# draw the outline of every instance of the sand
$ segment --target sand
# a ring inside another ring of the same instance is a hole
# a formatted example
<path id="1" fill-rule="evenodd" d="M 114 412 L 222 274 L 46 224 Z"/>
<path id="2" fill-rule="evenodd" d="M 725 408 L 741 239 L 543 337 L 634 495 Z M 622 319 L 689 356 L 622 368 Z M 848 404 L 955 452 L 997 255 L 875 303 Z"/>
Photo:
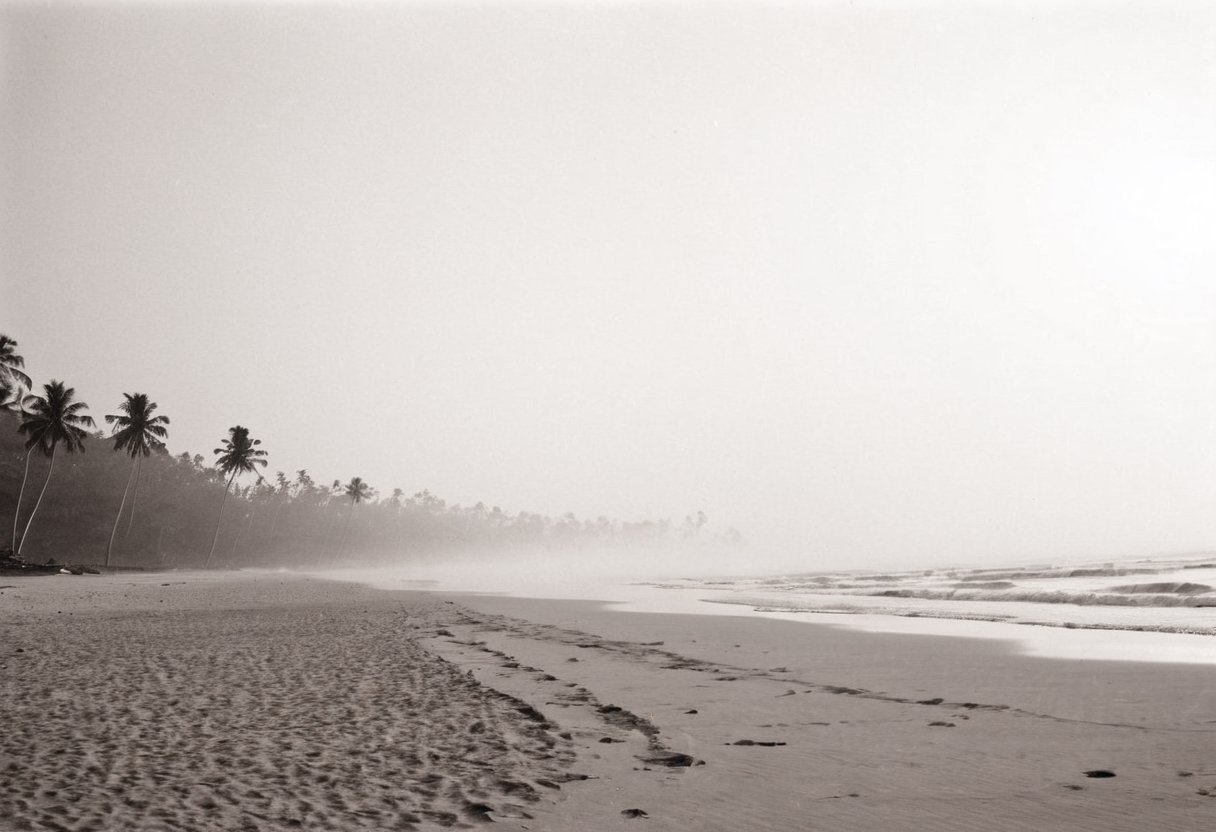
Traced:
<path id="1" fill-rule="evenodd" d="M 410 829 L 472 823 L 489 812 L 515 829 L 546 780 L 555 791 L 574 758 L 573 744 L 523 704 L 476 682 L 420 644 L 417 628 L 442 617 L 441 600 L 402 600 L 354 586 L 282 579 L 192 581 L 169 577 L 155 580 L 66 578 L 30 579 L 0 596 L 3 655 L 0 689 L 6 727 L 0 740 L 0 823 L 15 829 L 134 830 Z"/>
<path id="2" fill-rule="evenodd" d="M 284 575 L 173 575 L 13 578 L 0 593 L 0 704 L 0 829 L 320 830 L 470 828 L 494 821 L 497 828 L 543 830 L 973 830 L 1201 830 L 1216 822 L 1216 739 L 1216 667 L 1055 660 L 1017 656 L 993 641 L 865 633 L 758 618 L 620 613 L 593 603 L 391 592 Z"/>

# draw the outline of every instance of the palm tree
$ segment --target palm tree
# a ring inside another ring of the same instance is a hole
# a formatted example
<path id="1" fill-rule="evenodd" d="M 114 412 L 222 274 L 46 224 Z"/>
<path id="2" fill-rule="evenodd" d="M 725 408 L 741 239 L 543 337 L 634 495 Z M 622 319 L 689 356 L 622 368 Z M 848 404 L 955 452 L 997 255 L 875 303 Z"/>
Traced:
<path id="1" fill-rule="evenodd" d="M 23 403 L 26 397 L 25 390 L 31 383 L 30 377 L 20 369 L 24 366 L 24 358 L 14 352 L 17 342 L 0 333 L 0 413 L 16 413 L 19 419 L 24 417 Z M 14 512 L 12 547 L 15 551 L 19 511 L 28 473 L 30 454 L 28 451 L 25 470 L 18 502 Z"/>
<path id="2" fill-rule="evenodd" d="M 15 413 L 21 421 L 29 416 L 26 407 L 34 398 L 25 393 L 24 389 L 5 381 L 0 383 L 0 411 Z M 15 552 L 20 508 L 23 501 L 24 490 L 28 480 L 29 466 L 33 454 L 31 450 L 27 450 L 22 482 L 17 503 L 14 511 L 11 550 Z"/>
<path id="3" fill-rule="evenodd" d="M 359 477 L 354 477 L 345 487 L 344 494 L 351 499 L 351 506 L 344 529 L 340 545 L 338 550 L 337 557 L 341 557 L 346 541 L 351 519 L 357 504 L 372 497 L 372 488 Z"/>
<path id="4" fill-rule="evenodd" d="M 216 464 L 221 473 L 229 476 L 221 504 L 212 543 L 206 563 L 207 568 L 211 565 L 227 495 L 236 477 L 242 473 L 253 472 L 259 467 L 267 466 L 266 451 L 256 448 L 262 441 L 249 439 L 249 429 L 239 425 L 229 428 L 229 438 L 224 440 L 224 446 L 213 451 L 217 456 Z"/>
<path id="5" fill-rule="evenodd" d="M 273 541 L 280 513 L 284 505 L 290 501 L 291 493 L 291 483 L 283 472 L 276 472 L 276 484 L 273 492 L 275 509 L 273 515 L 268 535 L 269 539 Z"/>
<path id="6" fill-rule="evenodd" d="M 273 489 L 266 485 L 264 476 L 258 475 L 256 482 L 253 486 L 246 488 L 242 496 L 250 502 L 251 507 L 246 519 L 244 527 L 239 526 L 233 544 L 229 557 L 235 559 L 237 548 L 242 532 L 247 533 L 251 531 L 255 519 L 258 506 L 258 499 L 265 495 L 267 488 L 273 493 Z"/>
<path id="7" fill-rule="evenodd" d="M 158 404 L 149 401 L 146 393 L 124 394 L 125 401 L 119 406 L 120 414 L 105 416 L 105 421 L 112 426 L 112 436 L 114 443 L 114 451 L 125 451 L 132 457 L 132 467 L 107 547 L 105 565 L 109 567 L 113 545 L 121 516 L 134 480 L 137 486 L 142 457 L 150 456 L 153 450 L 163 451 L 165 447 L 164 440 L 167 436 L 166 426 L 170 423 L 169 417 L 152 415 Z M 135 510 L 135 495 L 132 499 L 131 516 L 132 522 Z"/>
<path id="8" fill-rule="evenodd" d="M 33 387 L 30 377 L 22 370 L 24 366 L 24 358 L 14 352 L 19 343 L 5 335 L 0 334 L 0 382 L 14 382 L 27 388 Z"/>
<path id="9" fill-rule="evenodd" d="M 95 421 L 81 412 L 89 407 L 83 402 L 73 402 L 75 392 L 73 388 L 66 388 L 63 382 L 53 380 L 44 386 L 44 396 L 28 396 L 25 402 L 30 408 L 18 430 L 29 437 L 26 443 L 27 452 L 37 447 L 44 455 L 51 457 L 46 479 L 20 539 L 14 543 L 15 552 L 18 556 L 27 539 L 30 527 L 43 498 L 52 475 L 58 447 L 62 443 L 68 452 L 84 451 L 84 439 L 88 434 L 86 428 L 95 427 Z"/>
<path id="10" fill-rule="evenodd" d="M 334 499 L 342 493 L 342 485 L 340 480 L 335 479 L 329 488 L 320 487 L 321 499 L 319 520 L 324 524 L 324 530 L 322 536 L 318 538 L 317 553 L 321 557 L 327 549 L 327 543 L 340 518 L 340 510 L 336 513 L 330 511 L 329 508 Z"/>

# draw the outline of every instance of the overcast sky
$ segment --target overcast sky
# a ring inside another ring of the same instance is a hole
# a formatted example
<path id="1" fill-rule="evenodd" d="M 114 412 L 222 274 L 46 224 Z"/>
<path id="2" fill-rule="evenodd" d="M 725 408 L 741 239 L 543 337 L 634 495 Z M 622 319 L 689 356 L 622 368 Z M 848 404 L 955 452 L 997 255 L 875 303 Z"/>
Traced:
<path id="1" fill-rule="evenodd" d="M 1117 555 L 1216 548 L 1216 6 L 1146 1 L 1138 3 L 725 3 L 143 4 L 11 4 L 0 6 L 0 330 L 18 339 L 35 381 L 66 379 L 101 417 L 127 392 L 147 392 L 173 420 L 171 451 L 209 452 L 237 422 L 264 440 L 273 470 L 307 468 L 320 480 L 361 475 L 383 491 L 431 489 L 453 502 L 638 519 L 707 511 L 714 526 L 738 525 L 753 542 L 751 555 L 785 562 L 881 564 Z"/>

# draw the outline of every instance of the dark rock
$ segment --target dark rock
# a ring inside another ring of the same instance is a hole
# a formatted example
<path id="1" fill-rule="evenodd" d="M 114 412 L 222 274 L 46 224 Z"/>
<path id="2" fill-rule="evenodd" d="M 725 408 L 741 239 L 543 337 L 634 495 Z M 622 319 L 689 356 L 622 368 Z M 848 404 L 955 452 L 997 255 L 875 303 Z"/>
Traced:
<path id="1" fill-rule="evenodd" d="M 643 810 L 635 808 L 621 810 L 622 815 L 627 818 L 645 818 L 649 815 Z"/>

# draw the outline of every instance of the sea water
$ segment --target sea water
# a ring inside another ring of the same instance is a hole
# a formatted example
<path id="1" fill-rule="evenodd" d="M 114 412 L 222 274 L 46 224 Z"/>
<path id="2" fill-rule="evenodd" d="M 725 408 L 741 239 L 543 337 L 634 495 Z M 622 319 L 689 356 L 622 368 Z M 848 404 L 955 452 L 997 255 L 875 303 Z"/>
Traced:
<path id="1" fill-rule="evenodd" d="M 1026 654 L 1072 660 L 1122 660 L 1216 664 L 1216 558 L 1178 558 L 1078 564 L 893 571 L 819 571 L 774 575 L 691 577 L 643 581 L 542 568 L 530 569 L 511 563 L 447 565 L 325 573 L 385 588 L 498 593 L 522 597 L 578 599 L 606 602 L 622 611 L 757 616 L 878 632 L 998 639 Z"/>

